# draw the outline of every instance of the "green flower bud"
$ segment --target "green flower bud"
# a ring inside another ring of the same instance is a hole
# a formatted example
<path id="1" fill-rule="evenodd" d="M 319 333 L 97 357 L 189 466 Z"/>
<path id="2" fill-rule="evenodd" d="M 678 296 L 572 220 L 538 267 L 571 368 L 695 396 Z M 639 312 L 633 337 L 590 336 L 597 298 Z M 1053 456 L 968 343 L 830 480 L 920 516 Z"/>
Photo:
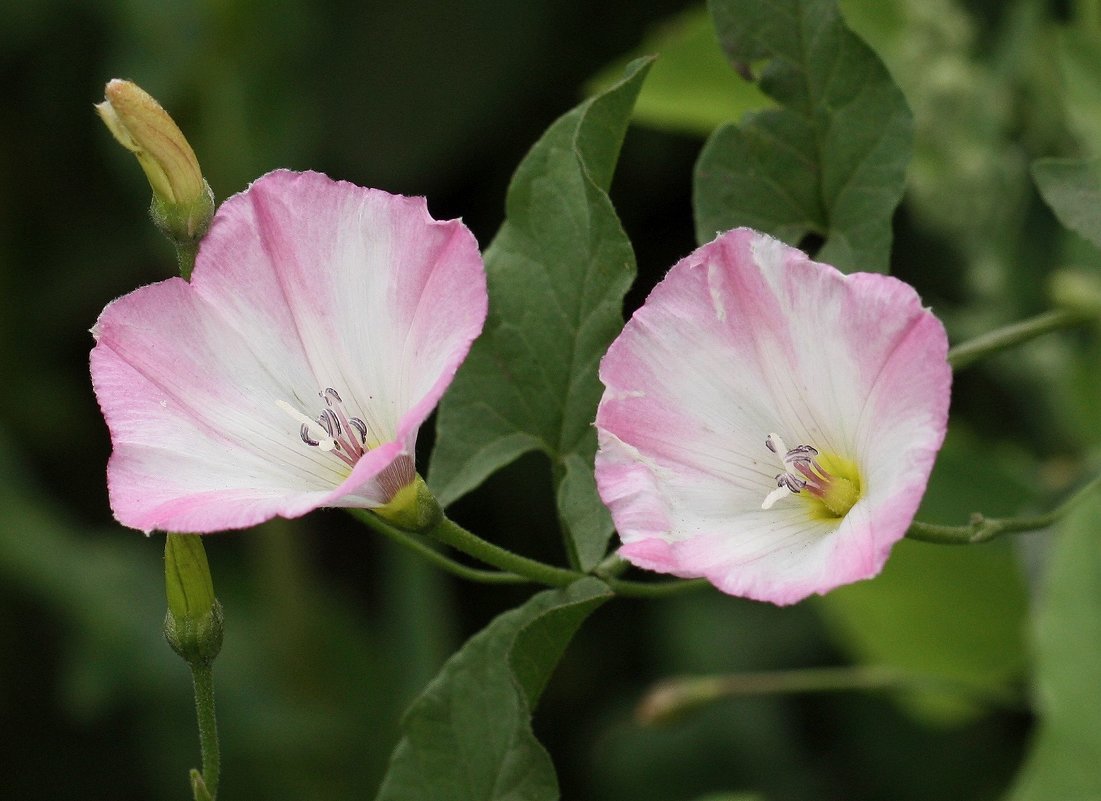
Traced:
<path id="1" fill-rule="evenodd" d="M 373 509 L 376 514 L 397 527 L 409 531 L 424 532 L 435 528 L 442 518 L 442 510 L 438 502 L 429 490 L 422 477 L 418 474 L 412 482 L 400 489 L 386 505 Z"/>
<path id="2" fill-rule="evenodd" d="M 148 94 L 132 82 L 114 78 L 105 87 L 105 101 L 95 106 L 97 112 L 119 143 L 136 156 L 153 190 L 151 213 L 157 226 L 176 244 L 198 242 L 208 229 L 215 207 L 213 193 L 202 175 L 195 153 L 179 128 L 163 108 Z"/>
<path id="3" fill-rule="evenodd" d="M 189 663 L 212 661 L 221 649 L 223 637 L 223 614 L 221 605 L 216 598 L 201 537 L 197 535 L 168 534 L 165 549 L 165 574 L 168 609 L 164 625 L 165 637 L 174 650 Z"/>

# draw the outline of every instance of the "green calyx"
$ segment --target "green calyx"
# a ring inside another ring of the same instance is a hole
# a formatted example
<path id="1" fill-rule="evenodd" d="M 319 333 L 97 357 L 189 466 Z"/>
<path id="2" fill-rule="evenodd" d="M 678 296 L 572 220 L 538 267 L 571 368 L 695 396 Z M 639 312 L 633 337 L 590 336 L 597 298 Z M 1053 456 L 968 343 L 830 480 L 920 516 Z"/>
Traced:
<path id="1" fill-rule="evenodd" d="M 371 510 L 377 515 L 393 525 L 406 531 L 425 532 L 435 529 L 443 518 L 443 512 L 438 502 L 427 486 L 422 477 L 418 474 L 413 481 L 400 489 L 386 505 Z"/>
<path id="2" fill-rule="evenodd" d="M 182 658 L 191 663 L 212 661 L 220 651 L 223 639 L 223 609 L 215 595 L 201 536 L 185 534 L 167 534 L 165 551 L 165 574 L 168 609 L 164 624 L 164 634 L 169 644 Z"/>

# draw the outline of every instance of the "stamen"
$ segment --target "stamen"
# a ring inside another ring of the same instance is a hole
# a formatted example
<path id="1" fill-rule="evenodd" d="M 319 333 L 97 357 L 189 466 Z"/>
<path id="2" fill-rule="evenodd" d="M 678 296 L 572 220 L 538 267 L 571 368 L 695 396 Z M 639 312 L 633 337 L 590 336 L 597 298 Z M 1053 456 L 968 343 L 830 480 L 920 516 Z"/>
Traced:
<path id="1" fill-rule="evenodd" d="M 350 417 L 347 422 L 350 427 L 355 429 L 359 435 L 360 441 L 362 445 L 366 445 L 367 427 L 363 420 L 357 417 Z"/>
<path id="2" fill-rule="evenodd" d="M 339 437 L 342 433 L 341 425 L 337 416 L 330 408 L 326 408 L 320 414 L 318 418 L 318 422 L 326 431 L 331 437 Z"/>
<path id="3" fill-rule="evenodd" d="M 766 448 L 780 457 L 784 471 L 775 476 L 776 488 L 768 493 L 762 504 L 762 509 L 768 509 L 785 496 L 802 494 L 821 503 L 822 514 L 831 517 L 843 517 L 860 497 L 860 479 L 854 465 L 836 457 L 824 457 L 821 461 L 819 450 L 808 444 L 801 444 L 788 450 L 778 434 L 770 433 L 765 441 Z M 833 474 L 823 466 L 824 462 L 836 470 Z"/>
<path id="4" fill-rule="evenodd" d="M 333 454 L 351 468 L 367 450 L 368 426 L 361 417 L 348 417 L 343 407 L 341 397 L 335 388 L 328 387 L 317 394 L 326 404 L 315 419 L 311 419 L 284 401 L 277 401 L 277 405 L 300 424 L 300 436 L 304 444 Z"/>
<path id="5" fill-rule="evenodd" d="M 317 430 L 319 426 L 317 421 L 311 419 L 282 400 L 277 400 L 276 405 L 300 424 L 300 435 L 306 444 L 317 447 L 323 451 L 330 451 L 336 446 L 332 436 Z"/>

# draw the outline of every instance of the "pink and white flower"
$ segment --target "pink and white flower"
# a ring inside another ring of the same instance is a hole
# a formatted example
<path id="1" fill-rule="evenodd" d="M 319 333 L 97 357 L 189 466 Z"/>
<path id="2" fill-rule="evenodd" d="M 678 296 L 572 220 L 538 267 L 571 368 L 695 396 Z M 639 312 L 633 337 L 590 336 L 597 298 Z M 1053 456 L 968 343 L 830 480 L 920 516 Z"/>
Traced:
<path id="1" fill-rule="evenodd" d="M 595 471 L 600 494 L 610 509 L 623 543 L 619 553 L 636 566 L 685 577 L 705 577 L 724 592 L 782 605 L 879 573 L 893 544 L 904 535 L 918 507 L 946 429 L 951 380 L 945 330 L 908 284 L 882 274 L 843 274 L 762 233 L 740 228 L 722 235 L 676 264 L 628 323 L 601 362 L 600 377 L 606 388 L 596 419 L 600 444 Z"/>
<path id="2" fill-rule="evenodd" d="M 402 197 L 331 180 L 320 173 L 277 171 L 264 176 L 221 206 L 200 249 L 191 282 L 176 278 L 139 289 L 107 305 L 93 329 L 92 382 L 113 439 L 107 477 L 112 510 L 122 524 L 145 531 L 205 532 L 246 527 L 278 515 L 293 518 L 321 506 L 380 507 L 416 479 L 413 456 L 418 429 L 436 405 L 483 325 L 488 307 L 484 268 L 474 235 L 459 221 L 432 220 L 423 198 Z"/>

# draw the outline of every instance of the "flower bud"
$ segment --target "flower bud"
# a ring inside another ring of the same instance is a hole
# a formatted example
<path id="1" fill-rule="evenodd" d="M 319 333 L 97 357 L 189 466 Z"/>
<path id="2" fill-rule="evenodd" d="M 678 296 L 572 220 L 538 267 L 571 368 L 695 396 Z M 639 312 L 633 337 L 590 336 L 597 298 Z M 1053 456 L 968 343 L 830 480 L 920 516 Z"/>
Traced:
<path id="1" fill-rule="evenodd" d="M 418 473 L 413 481 L 400 489 L 386 505 L 373 509 L 376 514 L 392 524 L 404 530 L 422 532 L 435 528 L 442 518 L 442 511 L 438 502 L 429 490 L 422 477 Z"/>
<path id="2" fill-rule="evenodd" d="M 202 175 L 195 153 L 179 128 L 163 108 L 148 94 L 132 82 L 114 78 L 105 87 L 105 101 L 95 106 L 97 112 L 119 143 L 135 154 L 153 190 L 151 213 L 157 226 L 177 244 L 198 241 L 205 234 L 214 212 L 213 193 Z"/>
<path id="3" fill-rule="evenodd" d="M 223 617 L 222 608 L 215 595 L 203 544 L 200 535 L 168 534 L 165 549 L 165 574 L 168 609 L 164 625 L 165 636 L 172 648 L 189 663 L 212 661 L 220 650 L 223 638 Z"/>

